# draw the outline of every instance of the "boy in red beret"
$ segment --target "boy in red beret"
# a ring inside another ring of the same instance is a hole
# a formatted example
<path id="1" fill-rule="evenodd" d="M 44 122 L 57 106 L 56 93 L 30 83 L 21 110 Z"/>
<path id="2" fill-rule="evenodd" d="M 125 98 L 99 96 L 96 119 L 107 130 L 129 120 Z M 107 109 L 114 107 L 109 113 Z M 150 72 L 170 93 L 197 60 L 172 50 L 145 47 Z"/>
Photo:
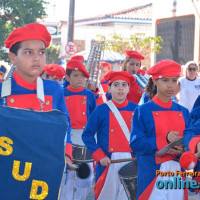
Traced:
<path id="1" fill-rule="evenodd" d="M 126 98 L 129 91 L 129 86 L 135 79 L 130 73 L 122 71 L 118 72 L 110 71 L 104 78 L 108 83 L 109 91 L 112 95 L 112 100 L 106 102 L 96 107 L 94 111 L 91 115 L 84 130 L 82 137 L 83 141 L 87 147 L 96 162 L 96 177 L 95 194 L 95 198 L 99 200 L 111 199 L 115 200 L 128 199 L 125 192 L 124 188 L 119 179 L 118 172 L 121 167 L 127 163 L 123 163 L 111 164 L 111 159 L 130 158 L 132 157 L 130 148 L 129 143 L 131 124 L 132 119 L 134 111 L 137 106 L 135 103 L 129 102 Z M 123 129 L 120 127 L 124 127 Z"/>
<path id="2" fill-rule="evenodd" d="M 153 200 L 158 199 L 167 199 L 171 200 L 176 199 L 184 200 L 187 196 L 184 190 L 173 187 L 173 189 L 168 189 L 164 188 L 162 189 L 158 188 L 158 182 L 173 181 L 174 176 L 164 176 L 156 175 L 156 170 L 174 172 L 177 170 L 181 171 L 181 169 L 177 155 L 183 153 L 183 148 L 179 146 L 168 150 L 165 155 L 156 157 L 156 152 L 157 152 L 170 143 L 173 142 L 183 136 L 184 129 L 190 126 L 190 118 L 188 110 L 176 103 L 172 102 L 171 98 L 177 86 L 181 70 L 181 66 L 177 63 L 171 60 L 162 60 L 152 67 L 147 72 L 152 78 L 154 84 L 157 88 L 157 92 L 151 101 L 137 107 L 133 118 L 130 143 L 131 148 L 136 154 L 138 165 L 138 180 L 137 196 L 138 200 L 145 199 Z"/>
<path id="3" fill-rule="evenodd" d="M 15 107 L 27 109 L 31 109 L 39 111 L 49 111 L 53 109 L 59 110 L 65 113 L 69 116 L 65 103 L 62 87 L 57 83 L 52 81 L 46 80 L 42 80 L 39 76 L 46 63 L 46 58 L 45 53 L 46 49 L 49 45 L 51 40 L 51 36 L 47 30 L 45 26 L 37 23 L 33 23 L 27 25 L 23 27 L 16 28 L 8 37 L 5 42 L 5 47 L 9 49 L 9 57 L 12 63 L 16 68 L 16 70 L 13 75 L 11 79 L 11 89 L 7 95 L 0 99 L 0 105 L 5 105 L 11 107 Z M 71 166 L 72 148 L 70 134 L 70 121 L 69 123 L 69 128 L 67 131 L 67 136 L 66 153 L 69 157 L 66 157 L 66 162 Z M 2 84 L 0 84 L 0 90 L 4 90 L 3 89 L 5 82 Z M 43 87 L 44 91 L 41 90 Z"/>
<path id="4" fill-rule="evenodd" d="M 127 50 L 125 51 L 126 55 L 126 59 L 124 63 L 123 70 L 124 71 L 126 71 L 131 74 L 136 74 L 140 73 L 141 61 L 145 58 L 137 51 Z M 137 104 L 139 103 L 141 97 L 143 92 L 143 88 L 141 88 L 139 84 L 136 82 L 135 82 L 131 85 L 130 90 L 130 91 L 127 97 L 128 100 L 133 102 Z"/>
<path id="5" fill-rule="evenodd" d="M 70 60 L 78 60 L 82 62 L 83 64 L 84 62 L 85 61 L 83 56 L 81 55 L 74 55 L 73 58 L 72 56 Z M 68 82 L 64 76 L 62 84 L 63 88 L 65 88 L 70 84 L 69 81 Z"/>
<path id="6" fill-rule="evenodd" d="M 61 66 L 57 64 L 47 64 L 43 69 L 41 74 L 40 77 L 43 78 L 47 80 L 52 80 L 57 81 L 61 86 L 63 78 L 65 75 L 65 69 Z"/>
<path id="7" fill-rule="evenodd" d="M 73 145 L 73 158 L 75 162 L 81 159 L 85 162 L 87 161 L 82 158 L 76 157 L 76 152 L 81 151 L 86 148 L 81 138 L 83 130 L 86 124 L 89 117 L 95 108 L 96 106 L 96 101 L 95 96 L 93 92 L 85 88 L 84 89 L 85 79 L 90 77 L 84 65 L 80 60 L 76 59 L 72 59 L 67 63 L 66 72 L 66 80 L 71 83 L 64 89 L 64 93 L 66 105 L 70 116 L 72 129 L 71 133 L 71 137 Z M 67 175 L 66 182 L 63 186 L 61 192 L 61 200 L 74 200 L 72 199 L 81 200 L 86 200 L 87 196 L 92 188 L 93 177 L 93 173 L 86 179 L 81 179 L 77 177 L 74 171 L 70 171 Z M 93 171 L 93 161 L 91 157 L 86 158 L 90 167 L 91 171 Z M 73 187 L 75 184 L 76 192 L 73 198 Z"/>
<path id="8" fill-rule="evenodd" d="M 100 65 L 101 69 L 100 79 L 100 83 L 98 95 L 97 99 L 96 103 L 97 101 L 97 105 L 99 105 L 106 102 L 108 100 L 106 94 L 108 90 L 108 83 L 104 78 L 106 74 L 110 71 L 111 71 L 111 66 L 110 64 L 106 62 L 102 62 Z"/>

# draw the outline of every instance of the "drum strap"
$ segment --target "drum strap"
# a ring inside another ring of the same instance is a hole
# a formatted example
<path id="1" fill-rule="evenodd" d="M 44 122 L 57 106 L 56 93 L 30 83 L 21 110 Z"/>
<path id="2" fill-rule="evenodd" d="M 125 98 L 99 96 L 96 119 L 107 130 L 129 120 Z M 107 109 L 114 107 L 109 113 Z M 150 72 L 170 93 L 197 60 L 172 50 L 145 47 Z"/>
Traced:
<path id="1" fill-rule="evenodd" d="M 115 105 L 111 100 L 110 100 L 106 102 L 107 105 L 114 114 L 114 115 L 118 122 L 128 141 L 130 140 L 130 132 L 127 126 L 127 125 L 119 111 Z"/>
<path id="2" fill-rule="evenodd" d="M 43 112 L 43 105 L 45 100 L 44 95 L 44 90 L 43 81 L 39 76 L 37 79 L 37 97 L 40 103 L 41 109 Z M 10 78 L 2 82 L 2 84 L 1 97 L 5 99 L 7 96 L 11 95 L 11 80 Z M 5 104 L 7 102 L 4 102 L 4 106 Z"/>
<path id="3" fill-rule="evenodd" d="M 105 93 L 101 84 L 100 85 L 99 89 L 102 94 L 102 98 L 104 103 L 108 101 L 107 100 Z"/>

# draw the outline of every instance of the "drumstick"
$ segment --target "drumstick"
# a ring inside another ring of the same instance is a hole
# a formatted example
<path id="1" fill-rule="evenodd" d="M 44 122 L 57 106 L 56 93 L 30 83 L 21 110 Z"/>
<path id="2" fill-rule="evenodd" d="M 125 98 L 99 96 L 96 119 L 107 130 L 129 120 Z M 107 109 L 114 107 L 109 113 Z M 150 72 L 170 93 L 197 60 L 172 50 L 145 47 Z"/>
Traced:
<path id="1" fill-rule="evenodd" d="M 183 169 L 187 170 L 194 169 L 197 163 L 197 159 L 199 159 L 200 157 L 200 152 L 199 152 L 195 154 L 191 152 L 185 152 L 181 155 L 180 160 L 180 164 Z"/>
<path id="2" fill-rule="evenodd" d="M 89 176 L 91 172 L 89 167 L 88 164 L 84 163 L 81 164 L 77 166 L 79 167 L 77 167 L 69 166 L 69 169 L 75 171 L 77 171 L 77 174 L 79 178 L 84 179 L 88 177 L 89 177 Z"/>
<path id="3" fill-rule="evenodd" d="M 135 158 L 124 158 L 126 159 L 121 159 L 111 160 L 111 163 L 118 163 L 131 161 L 135 161 L 137 159 Z"/>

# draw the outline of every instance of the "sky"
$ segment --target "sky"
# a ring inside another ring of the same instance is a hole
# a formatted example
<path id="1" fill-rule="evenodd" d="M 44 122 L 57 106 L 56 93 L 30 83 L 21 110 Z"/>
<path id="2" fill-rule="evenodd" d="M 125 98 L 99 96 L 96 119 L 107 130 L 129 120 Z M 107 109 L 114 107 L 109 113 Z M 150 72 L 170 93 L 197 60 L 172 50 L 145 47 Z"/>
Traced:
<path id="1" fill-rule="evenodd" d="M 74 0 L 75 2 L 75 19 L 81 19 L 90 17 L 94 17 L 100 15 L 108 13 L 110 13 L 127 9 L 132 8 L 139 5 L 144 5 L 152 2 L 154 0 Z M 48 0 L 49 4 L 46 10 L 47 13 L 50 21 L 58 21 L 62 20 L 66 21 L 68 20 L 69 6 L 70 0 Z"/>

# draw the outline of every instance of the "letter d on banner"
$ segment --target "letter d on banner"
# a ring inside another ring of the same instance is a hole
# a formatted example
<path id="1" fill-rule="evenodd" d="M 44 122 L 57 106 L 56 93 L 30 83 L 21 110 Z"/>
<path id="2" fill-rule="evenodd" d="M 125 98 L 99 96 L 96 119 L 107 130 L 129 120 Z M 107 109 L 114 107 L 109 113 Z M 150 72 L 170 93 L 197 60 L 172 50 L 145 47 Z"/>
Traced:
<path id="1" fill-rule="evenodd" d="M 33 179 L 32 184 L 30 195 L 30 199 L 36 199 L 34 200 L 38 199 L 36 200 L 45 199 L 47 197 L 48 193 L 48 187 L 47 183 L 43 181 L 34 180 Z M 37 194 L 38 192 L 38 187 L 41 187 L 41 194 Z"/>

